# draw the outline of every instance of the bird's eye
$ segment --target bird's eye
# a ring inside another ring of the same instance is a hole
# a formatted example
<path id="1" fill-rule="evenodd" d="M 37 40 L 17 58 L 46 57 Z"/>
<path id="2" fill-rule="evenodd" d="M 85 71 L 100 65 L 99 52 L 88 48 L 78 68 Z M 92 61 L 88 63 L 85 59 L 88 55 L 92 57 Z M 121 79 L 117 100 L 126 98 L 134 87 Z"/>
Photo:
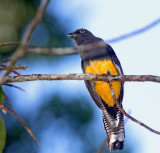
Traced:
<path id="1" fill-rule="evenodd" d="M 86 32 L 85 31 L 85 30 L 82 29 L 78 31 L 81 33 L 81 34 Z"/>

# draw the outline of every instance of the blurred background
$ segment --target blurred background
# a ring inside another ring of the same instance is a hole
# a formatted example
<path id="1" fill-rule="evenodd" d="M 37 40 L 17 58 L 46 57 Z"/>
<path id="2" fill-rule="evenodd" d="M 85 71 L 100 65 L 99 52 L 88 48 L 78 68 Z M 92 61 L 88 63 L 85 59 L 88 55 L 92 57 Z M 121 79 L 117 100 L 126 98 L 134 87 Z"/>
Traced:
<path id="1" fill-rule="evenodd" d="M 40 46 L 49 48 L 74 46 L 72 40 L 65 35 L 79 28 L 85 28 L 91 31 L 95 35 L 102 38 L 113 47 L 122 65 L 125 74 L 143 74 L 160 75 L 159 67 L 160 63 L 160 13 L 159 8 L 160 4 L 159 0 L 140 0 L 129 1 L 125 0 L 118 1 L 112 0 L 92 0 L 87 1 L 83 0 L 63 0 L 59 1 L 51 0 L 48 6 L 42 21 L 38 25 L 32 35 L 29 46 Z M 91 99 L 85 86 L 83 81 L 33 81 L 13 84 L 23 88 L 26 92 L 22 92 L 16 89 L 7 87 L 3 87 L 4 91 L 10 99 L 18 115 L 22 117 L 30 127 L 40 143 L 40 148 L 36 147 L 33 140 L 20 123 L 11 114 L 7 113 L 6 115 L 0 114 L 4 119 L 7 132 L 7 140 L 4 153 L 29 153 L 93 153 L 97 152 L 106 135 L 103 127 L 102 116 L 101 112 Z M 132 116 L 145 123 L 149 126 L 160 131 L 159 111 L 160 103 L 159 84 L 153 83 L 127 82 L 125 85 L 125 91 L 123 105 L 126 111 L 130 111 Z M 26 27 L 32 18 L 40 2 L 39 0 L 0 0 L 0 43 L 12 41 L 19 41 Z M 27 54 L 16 63 L 18 64 L 27 65 L 28 69 L 24 71 L 18 71 L 22 74 L 30 74 L 75 73 L 82 73 L 81 68 L 81 61 L 79 55 L 58 56 Z M 148 153 L 159 151 L 160 136 L 153 133 L 136 124 L 129 120 L 126 120 L 125 128 L 126 130 L 125 150 L 118 152 L 129 153 L 139 153 L 143 152 Z M 17 46 L 12 44 L 11 46 L 0 47 L 0 61 L 8 59 L 15 50 Z M 132 33 L 131 37 L 123 38 L 113 41 L 120 36 L 124 35 Z M 144 30 L 136 31 L 136 30 L 146 27 Z M 103 152 L 107 153 L 107 146 Z"/>

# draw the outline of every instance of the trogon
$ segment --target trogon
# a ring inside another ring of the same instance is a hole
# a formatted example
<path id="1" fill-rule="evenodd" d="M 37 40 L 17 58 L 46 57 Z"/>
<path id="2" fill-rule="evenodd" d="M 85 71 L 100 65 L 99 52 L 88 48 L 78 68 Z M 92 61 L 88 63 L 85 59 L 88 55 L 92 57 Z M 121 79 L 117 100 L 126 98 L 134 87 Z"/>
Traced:
<path id="1" fill-rule="evenodd" d="M 67 35 L 68 36 L 72 38 L 77 46 L 78 49 L 82 60 L 81 63 L 83 73 L 88 74 L 96 74 L 103 75 L 101 74 L 118 75 L 123 75 L 123 71 L 120 62 L 111 46 L 104 42 L 102 39 L 95 36 L 89 31 L 85 29 L 79 29 L 74 32 Z M 104 127 L 106 131 L 107 134 L 108 150 L 110 152 L 117 150 L 122 150 L 124 145 L 125 134 L 124 125 L 124 117 L 120 110 L 117 108 L 112 96 L 110 88 L 109 83 L 101 81 L 92 81 L 86 80 L 85 83 L 88 90 L 93 100 L 100 109 L 102 110 Z M 112 82 L 113 90 L 116 98 L 119 104 L 122 106 L 123 94 L 124 87 L 123 82 L 119 82 L 117 80 L 116 82 Z"/>

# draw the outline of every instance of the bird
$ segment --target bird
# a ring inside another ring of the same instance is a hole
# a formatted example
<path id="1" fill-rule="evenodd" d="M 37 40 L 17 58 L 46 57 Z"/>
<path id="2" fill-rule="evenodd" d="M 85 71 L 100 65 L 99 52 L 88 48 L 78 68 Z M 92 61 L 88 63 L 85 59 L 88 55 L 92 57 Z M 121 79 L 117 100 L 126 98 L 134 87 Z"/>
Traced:
<path id="1" fill-rule="evenodd" d="M 82 60 L 81 59 L 81 64 L 82 70 L 84 74 L 95 74 L 104 75 L 102 74 L 111 75 L 123 75 L 123 71 L 120 62 L 111 46 L 104 41 L 104 40 L 93 35 L 89 30 L 83 28 L 79 29 L 78 29 L 73 32 L 68 34 L 67 36 L 71 37 L 74 41 L 76 45 Z M 123 150 L 124 146 L 125 135 L 124 122 L 124 117 L 120 110 L 117 108 L 114 100 L 111 94 L 111 91 L 109 83 L 102 81 L 93 81 L 85 80 L 85 84 L 90 94 L 90 95 L 97 106 L 102 110 L 102 114 L 104 126 L 105 131 L 106 131 L 107 138 L 108 152 L 112 152 L 116 150 Z M 125 83 L 116 81 L 117 82 L 112 82 L 112 85 L 115 96 L 117 100 L 121 107 L 122 107 L 122 103 L 124 91 L 124 84 Z"/>

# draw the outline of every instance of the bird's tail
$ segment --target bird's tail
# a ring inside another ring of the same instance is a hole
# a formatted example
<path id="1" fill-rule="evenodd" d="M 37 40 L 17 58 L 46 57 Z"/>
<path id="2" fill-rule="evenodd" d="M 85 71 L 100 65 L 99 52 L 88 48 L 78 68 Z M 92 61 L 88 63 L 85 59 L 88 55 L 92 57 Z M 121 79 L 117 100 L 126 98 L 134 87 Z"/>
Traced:
<path id="1" fill-rule="evenodd" d="M 103 120 L 105 129 L 107 134 L 108 150 L 110 152 L 112 152 L 116 150 L 122 150 L 123 148 L 125 135 L 124 126 L 124 118 L 122 113 L 118 110 L 117 114 L 116 114 L 115 118 L 109 115 L 107 111 L 104 111 L 103 114 Z"/>

